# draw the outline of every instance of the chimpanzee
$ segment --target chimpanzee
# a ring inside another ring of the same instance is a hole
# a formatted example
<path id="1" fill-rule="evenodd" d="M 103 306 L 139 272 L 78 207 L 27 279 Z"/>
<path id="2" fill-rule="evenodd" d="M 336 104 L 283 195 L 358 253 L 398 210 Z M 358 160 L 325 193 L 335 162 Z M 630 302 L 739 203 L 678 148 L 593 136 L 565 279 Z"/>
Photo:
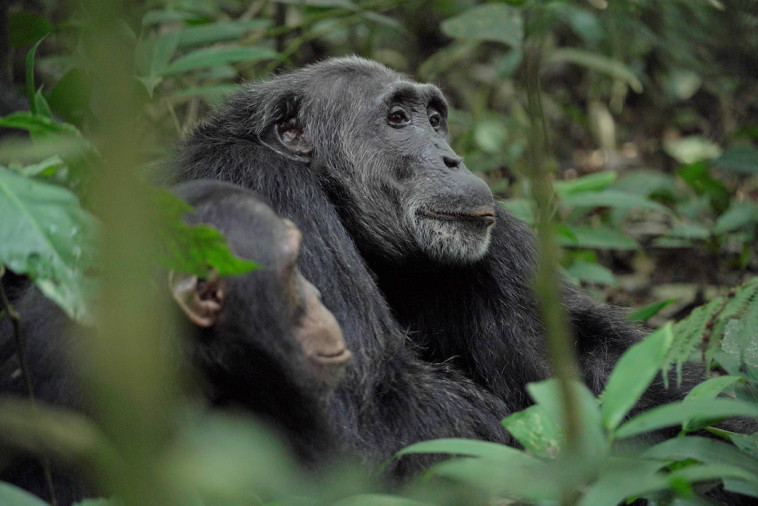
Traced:
<path id="1" fill-rule="evenodd" d="M 335 318 L 320 301 L 320 293 L 298 272 L 297 264 L 302 236 L 292 222 L 278 218 L 272 210 L 247 189 L 217 181 L 202 181 L 182 184 L 174 192 L 195 208 L 185 219 L 190 224 L 206 223 L 222 230 L 234 254 L 259 262 L 261 268 L 243 276 L 202 279 L 172 272 L 168 274 L 168 287 L 188 322 L 180 337 L 187 361 L 198 374 L 198 390 L 211 408 L 254 412 L 258 418 L 280 432 L 305 468 L 312 468 L 338 455 L 341 451 L 323 404 L 351 358 Z M 74 329 L 66 338 L 60 330 L 70 323 L 62 312 L 35 289 L 30 289 L 17 304 L 36 398 L 51 403 L 86 411 L 75 368 L 65 360 L 78 335 Z M 0 394 L 25 395 L 10 323 L 6 317 L 0 323 Z M 46 492 L 42 472 L 36 460 L 25 457 L 11 460 L 0 472 L 0 479 L 16 484 L 45 498 Z M 68 504 L 88 493 L 82 483 L 65 470 L 55 470 L 55 489 L 59 504 Z"/>
<path id="2" fill-rule="evenodd" d="M 496 204 L 487 185 L 471 173 L 447 142 L 447 103 L 436 86 L 414 82 L 378 63 L 354 57 L 327 60 L 262 82 L 246 85 L 186 138 L 168 166 L 168 182 L 207 177 L 226 180 L 257 190 L 281 216 L 291 218 L 304 233 L 302 270 L 324 294 L 324 303 L 333 311 L 357 360 L 340 388 L 334 408 L 344 422 L 346 436 L 356 448 L 386 459 L 400 445 L 437 435 L 478 436 L 501 441 L 500 435 L 473 428 L 481 423 L 473 413 L 489 412 L 501 416 L 503 406 L 486 399 L 493 392 L 510 412 L 529 405 L 524 384 L 548 378 L 550 370 L 544 350 L 542 327 L 530 282 L 535 266 L 535 246 L 529 228 Z M 571 319 L 584 378 L 592 390 L 599 393 L 619 355 L 643 335 L 638 328 L 619 317 L 615 309 L 597 304 L 581 291 L 566 284 L 563 299 Z M 656 384 L 639 405 L 659 403 L 674 395 Z M 419 403 L 439 403 L 439 412 L 433 416 Z M 418 369 L 435 369 L 440 381 L 431 381 Z M 479 402 L 466 405 L 452 399 L 468 394 Z M 475 383 L 460 381 L 459 371 Z M 398 332 L 397 319 L 407 333 Z"/>

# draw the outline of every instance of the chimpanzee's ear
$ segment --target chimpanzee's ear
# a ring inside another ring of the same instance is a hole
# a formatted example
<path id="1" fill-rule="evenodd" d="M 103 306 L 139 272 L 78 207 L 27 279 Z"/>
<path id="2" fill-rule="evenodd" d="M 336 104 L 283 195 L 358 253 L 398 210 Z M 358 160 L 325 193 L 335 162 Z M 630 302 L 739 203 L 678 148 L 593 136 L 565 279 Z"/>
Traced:
<path id="1" fill-rule="evenodd" d="M 306 163 L 310 162 L 313 149 L 313 145 L 309 138 L 305 135 L 303 126 L 298 118 L 299 100 L 293 96 L 286 96 L 277 104 L 274 115 L 275 121 L 258 137 L 262 144 L 279 154 L 295 161 Z"/>
<path id="2" fill-rule="evenodd" d="M 201 327 L 210 327 L 215 324 L 223 307 L 225 296 L 225 282 L 217 277 L 210 279 L 201 279 L 194 275 L 182 274 L 177 274 L 171 271 L 168 277 L 168 282 L 173 297 L 191 322 Z"/>

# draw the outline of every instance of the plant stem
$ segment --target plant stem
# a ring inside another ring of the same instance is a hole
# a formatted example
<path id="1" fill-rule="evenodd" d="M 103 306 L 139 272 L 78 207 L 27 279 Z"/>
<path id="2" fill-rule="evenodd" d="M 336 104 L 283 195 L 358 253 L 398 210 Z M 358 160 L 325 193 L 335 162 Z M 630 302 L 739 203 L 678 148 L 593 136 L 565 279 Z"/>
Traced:
<path id="1" fill-rule="evenodd" d="M 25 385 L 26 392 L 31 405 L 36 408 L 35 398 L 25 349 L 25 345 L 22 335 L 20 325 L 20 315 L 11 304 L 4 289 L 1 282 L 0 283 L 0 303 L 6 314 L 11 320 L 16 347 L 16 351 Z M 57 506 L 56 496 L 52 476 L 49 458 L 45 455 L 41 455 L 40 460 L 51 505 Z M 5 275 L 5 266 L 0 264 L 0 282 Z"/>

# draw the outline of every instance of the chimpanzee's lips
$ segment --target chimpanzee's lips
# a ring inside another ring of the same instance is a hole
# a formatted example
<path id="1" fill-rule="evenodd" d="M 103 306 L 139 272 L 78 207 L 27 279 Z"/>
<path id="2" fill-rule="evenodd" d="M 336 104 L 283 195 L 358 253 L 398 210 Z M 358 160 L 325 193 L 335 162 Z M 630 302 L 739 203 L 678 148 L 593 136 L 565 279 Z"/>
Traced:
<path id="1" fill-rule="evenodd" d="M 343 364 L 350 360 L 352 356 L 351 352 L 345 348 L 342 348 L 333 352 L 318 352 L 315 354 L 309 356 L 309 359 L 318 365 L 325 366 L 335 366 Z"/>
<path id="2" fill-rule="evenodd" d="M 494 224 L 496 220 L 495 210 L 491 209 L 468 212 L 463 212 L 443 211 L 427 209 L 418 209 L 417 214 L 424 217 L 442 221 L 470 221 L 490 226 Z"/>

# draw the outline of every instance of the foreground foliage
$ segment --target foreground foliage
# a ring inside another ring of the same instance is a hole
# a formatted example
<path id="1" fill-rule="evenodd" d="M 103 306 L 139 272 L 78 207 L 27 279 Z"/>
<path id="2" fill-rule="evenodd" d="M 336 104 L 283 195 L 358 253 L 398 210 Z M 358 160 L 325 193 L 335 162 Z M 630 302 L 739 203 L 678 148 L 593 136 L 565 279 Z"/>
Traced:
<path id="1" fill-rule="evenodd" d="M 530 118 L 515 76 L 533 41 L 542 36 L 547 118 L 564 132 L 585 131 L 584 136 L 556 135 L 554 164 L 560 168 L 552 202 L 557 239 L 564 248 L 561 262 L 567 276 L 601 290 L 621 284 L 608 259 L 644 250 L 708 251 L 742 274 L 753 263 L 758 211 L 755 200 L 758 159 L 755 124 L 718 124 L 718 143 L 692 131 L 701 111 L 691 107 L 666 126 L 672 134 L 660 143 L 671 171 L 653 171 L 634 161 L 628 170 L 598 172 L 591 155 L 624 156 L 617 144 L 625 98 L 641 92 L 672 107 L 694 96 L 720 96 L 726 110 L 737 110 L 752 97 L 721 59 L 702 59 L 719 67 L 713 73 L 688 50 L 692 45 L 681 27 L 691 22 L 718 32 L 720 19 L 742 15 L 728 2 L 682 2 L 618 2 L 601 12 L 590 2 L 543 2 L 503 2 L 476 6 L 466 2 L 432 2 L 440 31 L 450 42 L 425 53 L 405 55 L 389 42 L 412 25 L 415 3 L 380 1 L 282 2 L 271 8 L 291 15 L 277 26 L 270 10 L 255 18 L 235 2 L 160 2 L 117 35 L 134 57 L 130 65 L 138 89 L 132 102 L 149 141 L 139 146 L 143 165 L 153 163 L 180 132 L 191 127 L 202 111 L 236 86 L 237 79 L 264 76 L 284 62 L 294 64 L 318 42 L 336 52 L 350 50 L 449 84 L 459 106 L 450 116 L 457 147 L 498 192 L 511 197 L 502 204 L 531 223 L 537 223 L 533 189 L 526 177 Z M 445 440 L 419 443 L 401 451 L 452 455 L 401 491 L 391 495 L 359 469 L 338 469 L 315 482 L 294 469 L 280 446 L 250 421 L 181 409 L 168 411 L 165 430 L 169 444 L 153 447 L 148 460 L 137 463 L 159 476 L 161 504 L 232 504 L 275 501 L 291 504 L 332 504 L 497 503 L 518 500 L 548 504 L 609 505 L 640 496 L 662 505 L 680 499 L 696 504 L 714 486 L 758 498 L 758 434 L 735 434 L 713 426 L 727 416 L 758 417 L 758 280 L 752 279 L 697 308 L 684 320 L 666 324 L 623 356 L 599 400 L 579 383 L 571 385 L 580 408 L 582 433 L 572 447 L 565 438 L 563 404 L 554 380 L 528 386 L 535 405 L 502 421 L 524 450 L 477 441 Z M 104 166 L 102 108 L 87 51 L 86 33 L 71 28 L 93 22 L 87 8 L 77 10 L 67 26 L 55 27 L 39 16 L 18 11 L 11 16 L 12 44 L 25 49 L 27 111 L 0 117 L 0 126 L 28 132 L 31 141 L 9 140 L 0 145 L 0 263 L 17 274 L 26 274 L 73 318 L 88 323 L 96 272 L 104 268 L 96 252 L 102 213 L 91 194 Z M 35 452 L 88 463 L 97 469 L 126 469 L 111 433 L 85 417 L 6 401 L 0 410 L 0 433 Z M 180 220 L 186 205 L 142 183 L 141 188 L 163 217 L 154 256 L 169 268 L 206 276 L 211 268 L 224 276 L 247 271 L 255 266 L 231 256 L 220 233 L 207 227 L 188 227 Z M 710 373 L 684 400 L 629 417 L 630 410 L 650 382 L 688 360 L 702 361 Z M 35 59 L 44 35 L 55 28 L 56 49 L 67 52 L 54 83 L 34 84 L 35 70 L 60 54 Z M 42 502 L 8 485 L 0 484 L 0 503 L 36 506 Z M 583 83 L 564 93 L 550 73 L 567 67 L 579 69 Z M 582 150 L 571 177 L 562 161 L 571 158 L 570 148 L 590 142 L 599 150 Z M 663 300 L 641 309 L 632 318 L 648 322 L 672 301 Z M 127 472 L 117 475 L 114 490 L 141 488 L 144 484 Z M 629 228 L 640 217 L 666 225 L 637 234 Z M 665 428 L 675 437 L 645 447 L 645 435 Z M 625 33 L 638 29 L 652 35 L 644 40 Z M 664 62 L 656 72 L 644 68 L 653 61 Z M 129 414 L 128 402 L 110 408 Z M 706 40 L 701 54 L 717 53 Z M 744 51 L 758 51 L 753 39 Z M 143 437 L 126 431 L 120 438 Z M 82 504 L 119 503 L 105 500 Z"/>

